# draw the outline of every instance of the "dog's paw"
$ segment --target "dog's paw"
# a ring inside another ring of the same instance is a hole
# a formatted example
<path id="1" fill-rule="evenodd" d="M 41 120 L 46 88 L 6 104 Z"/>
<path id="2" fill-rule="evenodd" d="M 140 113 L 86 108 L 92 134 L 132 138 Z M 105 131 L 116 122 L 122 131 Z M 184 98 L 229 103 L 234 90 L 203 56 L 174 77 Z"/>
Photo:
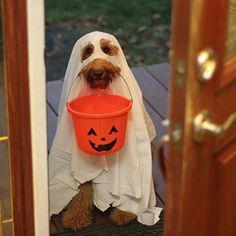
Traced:
<path id="1" fill-rule="evenodd" d="M 122 211 L 116 208 L 111 212 L 110 218 L 112 221 L 114 223 L 120 226 L 126 225 L 128 224 L 136 218 L 136 215 L 134 213 L 130 212 Z"/>
<path id="2" fill-rule="evenodd" d="M 92 224 L 93 220 L 92 219 L 92 215 L 89 213 L 79 214 L 75 216 L 69 212 L 66 212 L 63 214 L 62 221 L 63 228 L 68 229 L 70 229 L 76 231 L 80 230 L 87 227 L 91 224 Z"/>

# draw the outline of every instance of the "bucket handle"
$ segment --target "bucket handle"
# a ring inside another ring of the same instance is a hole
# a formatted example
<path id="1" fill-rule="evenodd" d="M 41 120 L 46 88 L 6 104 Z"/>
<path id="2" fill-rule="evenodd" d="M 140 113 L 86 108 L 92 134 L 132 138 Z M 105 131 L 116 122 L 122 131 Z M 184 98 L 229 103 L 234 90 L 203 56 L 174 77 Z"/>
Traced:
<path id="1" fill-rule="evenodd" d="M 127 82 L 125 78 L 120 74 L 119 74 L 125 83 L 128 89 L 130 95 L 131 101 L 133 104 L 133 99 L 132 94 L 129 87 Z M 66 100 L 66 105 L 68 102 L 68 100 L 70 96 L 70 94 L 76 80 L 77 80 L 78 76 L 76 76 L 76 77 L 72 83 L 72 84 L 69 90 Z"/>
<path id="2" fill-rule="evenodd" d="M 130 96 L 132 104 L 133 103 L 133 99 L 131 91 L 125 78 L 120 74 L 119 74 L 125 83 L 128 89 Z"/>

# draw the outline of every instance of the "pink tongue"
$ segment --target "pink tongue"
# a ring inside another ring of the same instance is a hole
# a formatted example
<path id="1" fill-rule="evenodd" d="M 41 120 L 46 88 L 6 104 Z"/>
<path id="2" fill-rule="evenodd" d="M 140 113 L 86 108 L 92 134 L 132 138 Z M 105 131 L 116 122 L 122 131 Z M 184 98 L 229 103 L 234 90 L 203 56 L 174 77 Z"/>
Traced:
<path id="1" fill-rule="evenodd" d="M 99 81 L 95 81 L 93 84 L 93 87 L 101 89 L 106 89 L 108 85 L 107 83 L 101 80 L 97 80 Z"/>

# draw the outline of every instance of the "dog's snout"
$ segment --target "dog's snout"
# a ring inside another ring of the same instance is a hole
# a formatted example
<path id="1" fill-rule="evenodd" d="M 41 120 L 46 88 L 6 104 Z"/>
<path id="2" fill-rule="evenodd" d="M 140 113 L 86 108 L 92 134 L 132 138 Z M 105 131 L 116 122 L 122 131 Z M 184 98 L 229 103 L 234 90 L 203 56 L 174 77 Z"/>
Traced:
<path id="1" fill-rule="evenodd" d="M 101 89 L 106 89 L 112 81 L 113 79 L 117 78 L 120 71 L 120 68 L 114 65 L 110 62 L 104 59 L 100 59 L 99 58 L 95 59 L 89 63 L 84 67 L 83 68 L 80 73 L 85 78 L 87 83 L 89 84 L 92 89 L 100 88 Z"/>
<path id="2" fill-rule="evenodd" d="M 99 77 L 103 76 L 104 72 L 103 70 L 93 70 L 93 74 L 95 77 Z"/>

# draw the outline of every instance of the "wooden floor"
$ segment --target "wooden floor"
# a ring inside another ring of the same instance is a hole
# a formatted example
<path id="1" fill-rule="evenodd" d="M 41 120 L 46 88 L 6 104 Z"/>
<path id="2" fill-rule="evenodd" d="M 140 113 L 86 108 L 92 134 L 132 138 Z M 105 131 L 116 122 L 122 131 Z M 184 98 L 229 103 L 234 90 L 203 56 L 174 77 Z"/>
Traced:
<path id="1" fill-rule="evenodd" d="M 165 128 L 161 124 L 162 121 L 167 118 L 168 96 L 168 83 L 170 68 L 168 63 L 139 67 L 132 69 L 134 75 L 142 91 L 143 95 L 144 103 L 147 111 L 151 117 L 157 131 L 157 135 L 152 143 L 153 150 L 154 150 L 160 137 L 166 133 Z M 49 151 L 51 146 L 56 129 L 58 105 L 63 82 L 60 80 L 47 83 L 47 97 L 48 131 L 48 143 Z M 158 206 L 163 206 L 164 200 L 164 184 L 155 156 L 155 151 L 153 157 L 153 174 L 156 185 L 156 189 L 157 201 Z M 63 230 L 60 225 L 60 220 L 57 219 L 52 222 L 51 229 L 52 232 L 62 231 Z"/>

